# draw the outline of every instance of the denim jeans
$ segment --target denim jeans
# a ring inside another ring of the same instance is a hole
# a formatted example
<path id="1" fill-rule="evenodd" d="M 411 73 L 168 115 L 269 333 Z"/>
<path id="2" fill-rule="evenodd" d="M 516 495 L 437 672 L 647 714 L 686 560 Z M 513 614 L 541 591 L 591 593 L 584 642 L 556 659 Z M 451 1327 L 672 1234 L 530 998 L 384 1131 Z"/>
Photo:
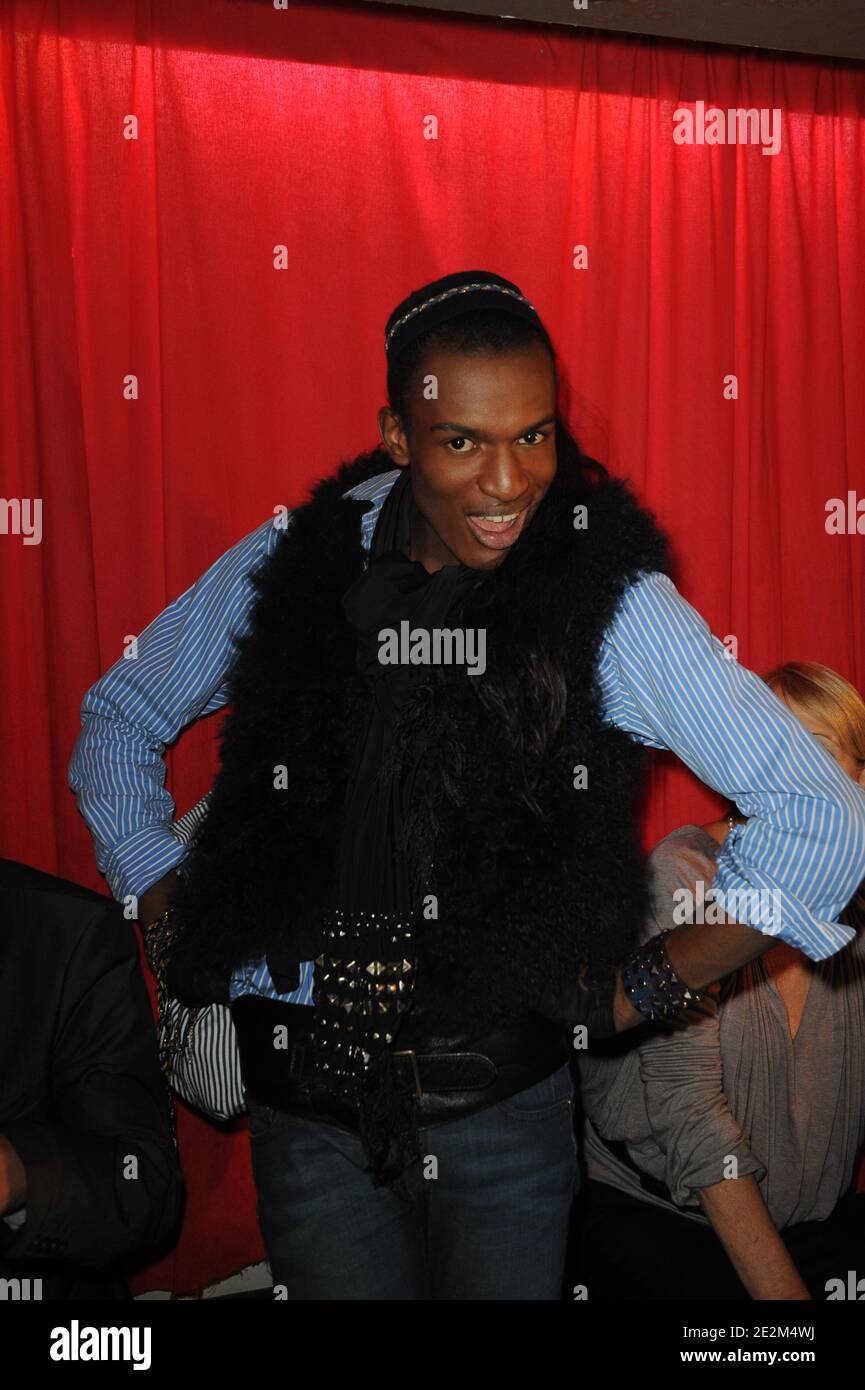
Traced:
<path id="1" fill-rule="evenodd" d="M 260 1224 L 275 1283 L 289 1300 L 449 1299 L 454 1300 L 552 1300 L 561 1298 L 570 1210 L 578 1179 L 571 1076 L 566 1065 L 543 1081 L 476 1114 L 421 1129 L 420 1159 L 410 1165 L 392 1188 L 373 1188 L 360 1139 L 325 1123 L 250 1104 L 249 1128 Z"/>

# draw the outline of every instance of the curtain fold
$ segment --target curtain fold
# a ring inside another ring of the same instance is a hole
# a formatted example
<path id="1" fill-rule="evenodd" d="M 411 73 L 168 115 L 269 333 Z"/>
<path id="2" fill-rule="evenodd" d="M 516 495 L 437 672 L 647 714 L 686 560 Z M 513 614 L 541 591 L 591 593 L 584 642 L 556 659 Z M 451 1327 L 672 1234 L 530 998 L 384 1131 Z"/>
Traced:
<path id="1" fill-rule="evenodd" d="M 0 765 L 0 853 L 99 887 L 89 837 L 65 782 L 82 694 L 136 633 L 228 546 L 376 437 L 375 409 L 384 401 L 383 324 L 394 303 L 423 282 L 458 268 L 484 266 L 517 281 L 542 314 L 559 351 L 569 418 L 586 449 L 632 480 L 674 539 L 680 590 L 757 671 L 789 658 L 820 660 L 865 687 L 865 535 L 826 533 L 828 499 L 865 499 L 864 82 L 854 64 L 349 4 L 293 4 L 284 12 L 253 0 L 8 0 L 0 15 L 0 453 L 0 685 L 8 733 Z M 178 1250 L 140 1275 L 136 1288 L 197 1289 L 260 1257 L 245 1134 L 221 1136 L 185 1111 L 180 1131 L 190 1199 Z M 778 110 L 781 145 L 675 143 L 676 111 L 697 105 Z M 644 816 L 647 843 L 682 821 L 708 819 L 718 803 L 686 773 L 659 758 Z M 215 766 L 214 719 L 188 732 L 169 756 L 169 785 L 182 813 L 207 789 Z M 39 544 L 24 535 L 38 498 L 42 512 Z"/>

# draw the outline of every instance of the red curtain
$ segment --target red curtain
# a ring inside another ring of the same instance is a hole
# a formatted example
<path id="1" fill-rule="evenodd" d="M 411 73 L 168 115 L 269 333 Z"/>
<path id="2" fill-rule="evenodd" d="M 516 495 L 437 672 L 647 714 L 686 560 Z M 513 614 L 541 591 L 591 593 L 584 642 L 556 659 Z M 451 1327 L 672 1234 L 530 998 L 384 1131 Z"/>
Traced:
<path id="1" fill-rule="evenodd" d="M 0 19 L 3 179 L 0 201 L 2 475 L 0 479 L 0 675 L 6 734 L 0 770 L 0 853 L 99 887 L 89 836 L 64 781 L 84 690 L 148 621 L 231 543 L 376 437 L 375 408 L 384 400 L 383 322 L 409 289 L 455 268 L 487 267 L 517 281 L 543 314 L 561 354 L 569 416 L 586 448 L 632 479 L 675 540 L 680 588 L 756 670 L 787 658 L 819 659 L 865 686 L 865 535 L 826 533 L 828 499 L 865 498 L 865 268 L 860 241 L 865 211 L 865 90 L 854 65 L 364 5 L 291 4 L 286 12 L 253 0 L 7 0 Z M 137 1286 L 192 1290 L 260 1256 L 245 1134 L 225 1136 L 183 1111 L 180 1136 L 190 1198 L 179 1248 L 140 1278 Z M 700 103 L 780 111 L 781 150 L 769 156 L 757 144 L 676 144 L 674 111 Z M 684 772 L 660 759 L 644 823 L 648 840 L 718 804 Z M 213 772 L 215 719 L 187 732 L 169 759 L 169 784 L 182 812 L 206 790 Z M 27 545 L 14 507 L 40 500 L 42 540 Z M 137 400 L 123 396 L 128 376 L 137 378 Z"/>

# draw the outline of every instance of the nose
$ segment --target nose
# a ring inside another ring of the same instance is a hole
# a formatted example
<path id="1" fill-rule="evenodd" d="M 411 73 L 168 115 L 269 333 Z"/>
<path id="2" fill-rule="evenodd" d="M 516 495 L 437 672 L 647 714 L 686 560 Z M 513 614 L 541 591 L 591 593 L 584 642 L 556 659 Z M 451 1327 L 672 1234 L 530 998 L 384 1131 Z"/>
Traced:
<path id="1" fill-rule="evenodd" d="M 487 497 L 503 502 L 518 500 L 526 491 L 528 486 L 528 477 L 522 466 L 521 461 L 513 445 L 505 443 L 494 448 L 486 450 L 477 480 L 479 490 Z"/>

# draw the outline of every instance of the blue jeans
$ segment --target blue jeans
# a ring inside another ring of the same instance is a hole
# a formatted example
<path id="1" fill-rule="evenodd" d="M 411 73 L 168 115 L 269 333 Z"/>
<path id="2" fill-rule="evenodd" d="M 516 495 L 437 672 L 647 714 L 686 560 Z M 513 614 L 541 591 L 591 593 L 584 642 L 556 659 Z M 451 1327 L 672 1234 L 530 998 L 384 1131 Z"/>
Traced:
<path id="1" fill-rule="evenodd" d="M 420 1129 L 420 1156 L 391 1188 L 373 1188 L 359 1138 L 324 1123 L 250 1104 L 249 1127 L 260 1224 L 275 1283 L 289 1300 L 386 1300 L 425 1299 L 478 1300 L 540 1300 L 561 1298 L 571 1202 L 579 1180 L 572 1111 L 573 1099 L 570 1071 L 566 1065 L 541 1082 L 474 1115 Z"/>

